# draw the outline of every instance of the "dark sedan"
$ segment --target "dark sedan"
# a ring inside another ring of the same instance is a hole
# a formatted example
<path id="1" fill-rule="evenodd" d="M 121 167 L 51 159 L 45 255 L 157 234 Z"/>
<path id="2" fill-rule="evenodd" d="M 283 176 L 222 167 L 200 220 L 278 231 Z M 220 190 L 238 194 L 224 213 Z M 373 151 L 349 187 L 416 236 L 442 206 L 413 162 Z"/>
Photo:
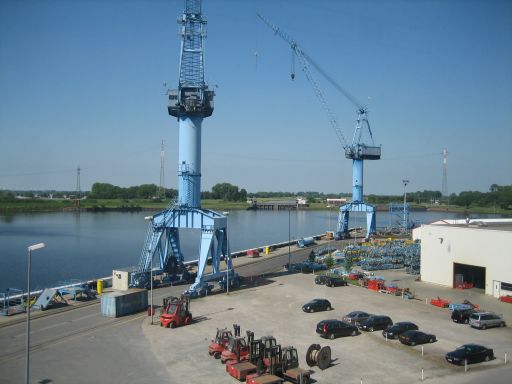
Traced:
<path id="1" fill-rule="evenodd" d="M 331 304 L 328 300 L 324 299 L 314 299 L 309 302 L 303 305 L 302 310 L 305 312 L 310 312 L 322 311 L 331 310 L 332 308 Z"/>
<path id="2" fill-rule="evenodd" d="M 325 285 L 331 287 L 343 286 L 347 286 L 348 285 L 347 281 L 341 278 L 331 277 L 330 277 L 326 280 Z"/>
<path id="3" fill-rule="evenodd" d="M 321 285 L 325 285 L 329 279 L 329 277 L 325 275 L 317 275 L 315 278 L 315 284 Z"/>
<path id="4" fill-rule="evenodd" d="M 399 341 L 403 344 L 407 345 L 414 346 L 418 344 L 432 343 L 436 341 L 436 335 L 429 334 L 416 330 L 412 330 L 401 333 L 398 337 Z"/>
<path id="5" fill-rule="evenodd" d="M 372 315 L 367 319 L 356 324 L 359 328 L 365 331 L 372 332 L 375 330 L 383 330 L 394 324 L 390 317 L 381 315 Z"/>
<path id="6" fill-rule="evenodd" d="M 466 344 L 459 347 L 455 350 L 447 353 L 445 357 L 447 361 L 453 364 L 457 364 L 462 365 L 466 363 L 469 364 L 492 360 L 494 357 L 493 349 L 487 348 L 483 346 L 474 344 Z"/>
<path id="7" fill-rule="evenodd" d="M 317 324 L 316 328 L 316 332 L 322 337 L 326 338 L 333 339 L 340 336 L 356 336 L 358 333 L 358 329 L 354 326 L 345 322 L 338 320 L 323 320 Z"/>
<path id="8" fill-rule="evenodd" d="M 461 310 L 454 310 L 451 315 L 452 322 L 468 324 L 469 323 L 469 319 L 472 314 L 476 312 L 474 309 L 465 309 Z"/>
<path id="9" fill-rule="evenodd" d="M 416 324 L 409 322 L 398 322 L 393 325 L 387 328 L 382 332 L 383 336 L 389 338 L 394 339 L 398 339 L 398 336 L 402 333 L 411 330 L 418 330 L 418 326 Z"/>

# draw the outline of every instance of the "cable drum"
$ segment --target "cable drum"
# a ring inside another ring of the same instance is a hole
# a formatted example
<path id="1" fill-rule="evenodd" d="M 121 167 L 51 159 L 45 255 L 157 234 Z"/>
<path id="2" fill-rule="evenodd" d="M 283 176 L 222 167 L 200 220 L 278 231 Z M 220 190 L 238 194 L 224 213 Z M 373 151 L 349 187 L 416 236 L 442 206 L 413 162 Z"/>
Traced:
<path id="1" fill-rule="evenodd" d="M 306 355 L 306 361 L 309 367 L 318 366 L 322 370 L 323 370 L 329 367 L 331 363 L 331 348 L 328 346 L 321 347 L 319 344 L 312 344 L 308 349 Z"/>

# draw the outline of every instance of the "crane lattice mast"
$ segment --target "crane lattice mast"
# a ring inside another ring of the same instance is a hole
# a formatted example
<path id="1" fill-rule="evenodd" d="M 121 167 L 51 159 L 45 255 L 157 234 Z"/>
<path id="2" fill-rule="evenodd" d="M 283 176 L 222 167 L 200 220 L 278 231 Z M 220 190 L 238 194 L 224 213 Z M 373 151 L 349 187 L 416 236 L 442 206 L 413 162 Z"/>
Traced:
<path id="1" fill-rule="evenodd" d="M 226 288 L 238 281 L 233 269 L 231 257 L 228 253 L 227 217 L 214 211 L 202 209 L 200 197 L 201 165 L 201 132 L 203 119 L 212 115 L 214 91 L 209 90 L 204 78 L 204 43 L 206 36 L 206 19 L 202 14 L 202 0 L 185 0 L 184 12 L 177 22 L 180 26 L 181 45 L 178 89 L 168 91 L 168 114 L 178 119 L 179 131 L 178 197 L 176 201 L 172 201 L 167 209 L 149 218 L 150 223 L 141 256 L 138 269 L 132 285 L 139 286 L 146 284 L 152 258 L 159 257 L 160 269 L 156 272 L 166 272 L 172 276 L 182 275 L 186 272 L 185 261 L 198 263 L 196 280 L 189 288 L 187 292 L 194 296 L 200 292 L 205 294 L 208 290 L 208 281 L 218 280 L 222 287 Z M 200 244 L 196 247 L 187 247 L 194 250 L 193 254 L 187 256 L 182 253 L 180 234 L 181 229 L 200 231 Z M 209 259 L 212 263 L 212 272 L 207 274 L 204 270 Z M 224 258 L 226 265 L 226 271 L 220 271 L 220 262 Z"/>

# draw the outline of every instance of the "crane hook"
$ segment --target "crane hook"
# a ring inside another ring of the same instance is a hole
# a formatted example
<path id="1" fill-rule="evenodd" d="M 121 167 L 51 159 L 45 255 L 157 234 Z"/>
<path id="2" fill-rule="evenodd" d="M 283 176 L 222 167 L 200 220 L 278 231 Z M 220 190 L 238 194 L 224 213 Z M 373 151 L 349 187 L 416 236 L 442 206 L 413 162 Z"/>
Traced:
<path id="1" fill-rule="evenodd" d="M 291 61 L 291 80 L 293 81 L 295 78 L 295 57 L 293 48 L 292 47 L 291 56 L 292 54 Z"/>

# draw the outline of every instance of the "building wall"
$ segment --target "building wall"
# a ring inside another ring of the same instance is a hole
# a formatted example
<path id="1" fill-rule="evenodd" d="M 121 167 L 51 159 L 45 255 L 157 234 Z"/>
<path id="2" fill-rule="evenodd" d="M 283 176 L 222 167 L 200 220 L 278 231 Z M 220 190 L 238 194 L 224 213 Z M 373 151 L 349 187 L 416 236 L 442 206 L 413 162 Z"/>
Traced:
<path id="1" fill-rule="evenodd" d="M 421 277 L 423 281 L 453 287 L 453 263 L 457 263 L 486 267 L 486 279 L 485 294 L 493 295 L 493 280 L 509 283 L 512 283 L 512 231 L 488 230 L 482 228 L 458 227 L 447 225 L 423 225 L 414 234 L 421 238 Z"/>

